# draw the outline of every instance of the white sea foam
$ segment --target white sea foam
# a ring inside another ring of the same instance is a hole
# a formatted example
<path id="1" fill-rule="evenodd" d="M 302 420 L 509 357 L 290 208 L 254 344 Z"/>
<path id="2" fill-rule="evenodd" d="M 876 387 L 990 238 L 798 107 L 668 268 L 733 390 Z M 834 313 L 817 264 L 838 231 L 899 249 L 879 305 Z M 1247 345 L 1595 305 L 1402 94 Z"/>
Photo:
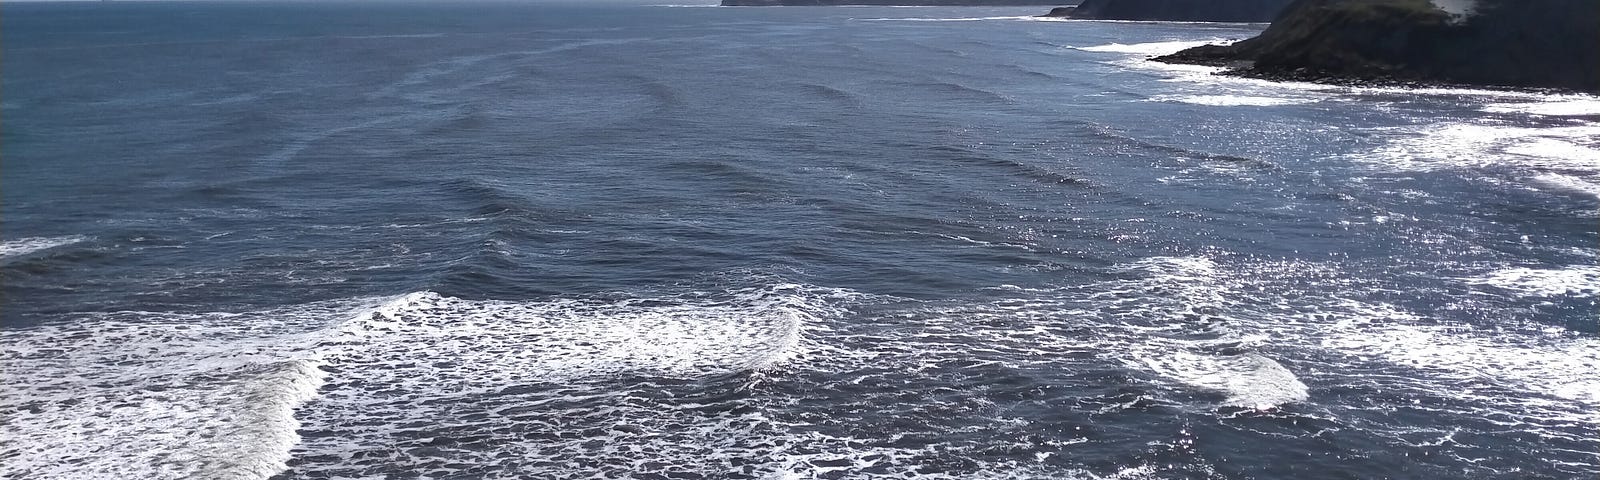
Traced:
<path id="1" fill-rule="evenodd" d="M 1463 379 L 1477 379 L 1478 384 L 1538 392 L 1529 398 L 1505 399 L 1487 395 L 1480 399 L 1489 404 L 1554 421 L 1577 418 L 1600 423 L 1600 416 L 1576 414 L 1570 405 L 1550 405 L 1538 395 L 1600 405 L 1600 378 L 1589 374 L 1600 369 L 1600 344 L 1593 339 L 1573 338 L 1548 329 L 1510 329 L 1489 331 L 1438 325 L 1421 316 L 1389 305 L 1368 303 L 1335 297 L 1297 299 L 1297 307 L 1259 300 L 1263 292 L 1282 291 L 1277 283 L 1297 278 L 1336 275 L 1336 270 L 1309 264 L 1257 265 L 1242 271 L 1199 257 L 1157 257 L 1125 265 L 1120 270 L 1147 276 L 1093 286 L 1094 315 L 1116 319 L 1107 326 L 1123 324 L 1132 332 L 1147 332 L 1148 338 L 1109 348 L 1133 353 L 1123 361 L 1187 385 L 1228 394 L 1228 405 L 1261 406 L 1306 401 L 1310 390 L 1291 368 L 1268 357 L 1269 352 L 1285 349 L 1304 352 L 1325 349 L 1362 361 L 1381 360 L 1402 369 L 1417 369 L 1407 381 L 1438 392 L 1459 388 Z M 1507 268 L 1466 280 L 1531 296 L 1600 295 L 1600 267 L 1577 266 L 1558 269 Z"/>
<path id="2" fill-rule="evenodd" d="M 304 471 L 339 467 L 316 463 L 315 455 L 381 451 L 378 462 L 419 461 L 413 451 L 394 458 L 395 431 L 420 419 L 450 419 L 463 398 L 536 383 L 557 386 L 627 375 L 670 380 L 770 370 L 804 353 L 805 320 L 820 312 L 796 286 L 779 286 L 712 298 L 690 296 L 608 302 L 561 300 L 530 302 L 467 301 L 424 292 L 384 299 L 359 299 L 256 312 L 183 314 L 138 312 L 86 316 L 64 324 L 0 331 L 0 384 L 5 388 L 0 408 L 12 413 L 0 427 L 0 475 L 9 478 L 185 478 L 262 479 L 283 472 L 293 447 L 310 456 Z M 303 445 L 297 431 L 339 432 Z M 549 450 L 547 441 L 528 439 L 528 452 Z"/>
<path id="3" fill-rule="evenodd" d="M 9 478 L 187 478 L 264 479 L 283 469 L 290 448 L 298 439 L 293 409 L 312 396 L 323 379 L 315 357 L 298 348 L 305 344 L 291 335 L 255 337 L 244 327 L 219 327 L 210 322 L 231 318 L 220 314 L 192 316 L 131 312 L 77 319 L 73 324 L 0 331 L 1 407 L 9 413 L 0 429 L 0 475 Z"/>
<path id="4" fill-rule="evenodd" d="M 1409 171 L 1480 167 L 1496 165 L 1511 165 L 1544 169 L 1556 169 L 1589 173 L 1582 179 L 1585 183 L 1600 180 L 1593 177 L 1600 172 L 1600 124 L 1592 124 L 1535 128 L 1486 123 L 1444 123 L 1414 128 L 1402 129 L 1389 134 L 1393 137 L 1387 144 L 1369 153 L 1355 155 L 1356 159 L 1380 168 Z"/>
<path id="5" fill-rule="evenodd" d="M 1175 53 L 1184 49 L 1205 45 L 1228 45 L 1232 40 L 1214 38 L 1209 40 L 1189 41 L 1174 41 L 1128 44 L 1115 43 L 1088 47 L 1071 47 L 1080 51 L 1122 54 L 1122 58 L 1110 62 L 1125 68 L 1155 72 L 1165 77 L 1166 82 L 1195 85 L 1200 89 L 1183 88 L 1181 93 L 1156 95 L 1147 100 L 1158 102 L 1172 102 L 1221 107 L 1244 106 L 1277 106 L 1315 103 L 1337 97 L 1341 91 L 1339 87 L 1303 82 L 1282 82 L 1244 77 L 1217 75 L 1227 69 L 1217 66 L 1167 63 L 1150 61 L 1149 57 Z"/>
<path id="6" fill-rule="evenodd" d="M 1436 378 L 1518 390 L 1530 390 L 1541 394 L 1600 406 L 1600 378 L 1592 373 L 1600 370 L 1600 340 L 1527 333 L 1512 333 L 1500 330 L 1484 331 L 1465 326 L 1434 325 L 1423 322 L 1420 317 L 1392 306 L 1344 300 L 1342 305 L 1348 313 L 1323 337 L 1323 346 L 1350 354 L 1379 357 Z M 1499 402 L 1526 403 L 1543 407 L 1537 398 L 1494 398 Z M 1600 415 L 1589 412 L 1586 421 L 1600 422 Z"/>
<path id="7" fill-rule="evenodd" d="M 1171 54 L 1189 48 L 1212 44 L 1229 44 L 1231 40 L 1217 39 L 1189 41 L 1171 41 L 1125 44 L 1117 43 L 1080 47 L 1071 47 L 1077 50 L 1089 52 L 1133 54 L 1151 56 Z"/>
<path id="8" fill-rule="evenodd" d="M 1399 308 L 1294 292 L 1308 279 L 1341 276 L 1333 267 L 1299 263 L 1262 264 L 1193 256 L 1149 258 L 1110 268 L 1111 279 L 1055 289 L 1009 289 L 1019 297 L 983 302 L 919 302 L 793 284 L 735 291 L 601 300 L 490 301 L 455 298 L 427 292 L 260 312 L 189 315 L 126 313 L 102 321 L 2 332 L 7 410 L 38 412 L 3 426 L 6 453 L 31 449 L 0 466 L 0 474 L 18 477 L 261 478 L 279 471 L 291 451 L 296 460 L 288 476 L 359 477 L 392 468 L 430 476 L 715 475 L 733 472 L 759 477 L 890 476 L 916 478 L 926 462 L 1014 441 L 1012 448 L 1046 458 L 1095 439 L 1070 436 L 1042 442 L 1029 434 L 1029 421 L 989 391 L 994 377 L 1125 368 L 1140 398 L 1203 408 L 1242 407 L 1289 415 L 1319 408 L 1311 385 L 1363 382 L 1452 397 L 1462 385 L 1527 389 L 1529 398 L 1466 397 L 1488 412 L 1588 421 L 1560 402 L 1593 402 L 1596 344 L 1580 339 L 1437 327 Z M 1100 478 L 1075 470 L 1000 461 L 977 466 L 966 478 Z M 898 417 L 915 424 L 892 439 L 842 435 L 840 426 Z M 938 402 L 906 401 L 904 387 L 923 378 L 941 385 Z M 946 439 L 938 423 L 960 417 L 965 440 Z M 881 301 L 871 314 L 845 316 L 842 305 Z M 788 402 L 831 406 L 826 416 L 797 413 Z M 1139 467 L 1123 478 L 1162 477 L 1160 470 Z M 119 399 L 142 406 L 119 414 Z M 134 462 L 100 461 L 133 454 Z"/>
<path id="9" fill-rule="evenodd" d="M 0 258 L 15 257 L 29 254 L 49 249 L 77 243 L 87 240 L 86 236 L 76 235 L 71 236 L 49 237 L 32 237 L 6 241 L 0 244 Z"/>
<path id="10" fill-rule="evenodd" d="M 1587 265 L 1555 269 L 1540 269 L 1521 267 L 1502 269 L 1477 277 L 1466 279 L 1467 283 L 1492 286 L 1528 295 L 1543 296 L 1593 296 L 1600 295 L 1600 266 Z"/>
<path id="11" fill-rule="evenodd" d="M 625 373 L 685 377 L 766 369 L 796 355 L 805 312 L 776 300 L 762 306 L 739 303 L 641 306 L 628 302 L 610 304 L 563 300 L 529 303 L 462 300 L 425 292 L 402 296 L 341 326 L 337 333 L 317 346 L 333 362 L 376 362 L 427 357 L 451 360 L 449 369 L 436 362 L 431 369 L 418 365 L 403 369 L 385 369 L 395 382 L 408 383 L 431 377 L 447 377 L 458 387 L 497 389 L 520 380 L 563 382 Z"/>
<path id="12" fill-rule="evenodd" d="M 1579 116 L 1600 115 L 1600 98 L 1585 96 L 1553 96 L 1546 100 L 1531 102 L 1490 104 L 1482 108 L 1483 111 L 1494 113 L 1521 113 L 1546 116 Z"/>
<path id="13" fill-rule="evenodd" d="M 1150 98 L 1150 101 L 1163 102 L 1173 102 L 1212 106 L 1275 106 L 1311 103 L 1319 100 L 1314 98 L 1298 98 L 1286 96 L 1221 95 L 1162 95 Z"/>
<path id="14" fill-rule="evenodd" d="M 1208 355 L 1179 350 L 1163 355 L 1140 358 L 1140 363 L 1151 371 L 1194 387 L 1226 394 L 1225 405 L 1261 409 L 1271 408 L 1290 403 L 1305 401 L 1309 396 L 1307 386 L 1291 372 L 1276 361 L 1258 354 L 1225 355 Z"/>
<path id="15" fill-rule="evenodd" d="M 824 296 L 839 293 L 794 285 L 781 285 L 715 297 L 692 295 L 612 301 L 558 300 L 526 302 L 464 300 L 425 292 L 398 297 L 326 332 L 316 346 L 336 380 L 301 411 L 305 431 L 316 433 L 296 449 L 296 456 L 309 459 L 295 469 L 296 474 L 349 476 L 370 468 L 397 465 L 424 472 L 442 463 L 478 465 L 519 476 L 545 477 L 580 471 L 609 475 L 670 471 L 710 473 L 730 468 L 719 456 L 744 448 L 751 437 L 782 434 L 760 410 L 738 415 L 706 417 L 699 408 L 735 409 L 714 399 L 673 405 L 643 400 L 668 387 L 649 385 L 701 379 L 744 372 L 771 372 L 824 347 L 807 338 L 817 316 L 829 314 Z M 417 419 L 449 419 L 449 427 Z M 589 386 L 628 378 L 622 385 Z M 652 389 L 650 393 L 629 393 L 630 388 Z"/>
<path id="16" fill-rule="evenodd" d="M 1049 17 L 1027 16 L 991 16 L 987 17 L 961 17 L 939 18 L 918 18 L 914 17 L 900 18 L 877 18 L 855 19 L 859 21 L 892 22 L 963 22 L 986 21 L 1061 21 L 1058 19 Z"/>
<path id="17" fill-rule="evenodd" d="M 1600 199 L 1600 178 L 1594 178 L 1598 175 L 1581 176 L 1553 173 L 1542 173 L 1532 177 L 1532 180 L 1544 186 L 1548 189 L 1580 193 Z"/>
<path id="18" fill-rule="evenodd" d="M 1182 335 L 1154 335 L 1125 349 L 1132 355 L 1123 362 L 1144 367 L 1149 371 L 1187 386 L 1226 394 L 1224 405 L 1264 409 L 1307 400 L 1308 388 L 1287 368 L 1256 351 L 1261 339 L 1243 336 L 1226 325 L 1231 302 L 1221 284 L 1225 278 L 1216 262 L 1204 257 L 1152 257 L 1121 267 L 1125 271 L 1147 273 L 1147 277 L 1106 286 L 1109 290 L 1128 292 L 1127 298 L 1142 298 L 1148 309 L 1134 315 L 1155 315 L 1154 331 L 1177 329 Z M 1234 346 L 1234 352 L 1211 351 L 1215 345 Z M 1167 298 L 1152 301 L 1149 294 L 1158 292 Z"/>
<path id="19" fill-rule="evenodd" d="M 1507 153 L 1544 160 L 1596 167 L 1600 167 L 1600 150 L 1591 145 L 1579 143 L 1582 139 L 1541 137 L 1534 137 L 1524 141 L 1520 141 L 1508 146 L 1503 150 Z"/>

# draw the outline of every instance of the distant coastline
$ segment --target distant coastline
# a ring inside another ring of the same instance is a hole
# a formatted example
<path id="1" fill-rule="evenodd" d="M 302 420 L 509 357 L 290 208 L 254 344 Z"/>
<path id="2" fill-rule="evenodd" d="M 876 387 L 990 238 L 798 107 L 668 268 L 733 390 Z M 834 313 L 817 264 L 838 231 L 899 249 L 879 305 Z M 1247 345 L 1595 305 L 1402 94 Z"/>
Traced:
<path id="1" fill-rule="evenodd" d="M 915 0 L 721 0 L 721 6 L 1035 6 L 1072 4 L 1073 0 Z"/>

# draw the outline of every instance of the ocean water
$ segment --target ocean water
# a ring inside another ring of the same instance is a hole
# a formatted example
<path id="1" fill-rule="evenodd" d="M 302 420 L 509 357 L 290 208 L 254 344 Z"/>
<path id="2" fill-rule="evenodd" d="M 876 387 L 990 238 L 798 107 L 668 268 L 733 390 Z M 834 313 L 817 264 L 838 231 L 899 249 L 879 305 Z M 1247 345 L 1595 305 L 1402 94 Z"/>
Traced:
<path id="1" fill-rule="evenodd" d="M 1066 478 L 1071 479 L 1596 478 L 1600 462 L 1600 97 L 1454 89 L 1353 88 L 1234 79 L 1142 59 L 1196 44 L 1250 37 L 1263 25 L 1040 21 L 1029 8 L 697 8 L 622 4 L 333 2 L 253 3 L 6 3 L 1 8 L 0 197 L 0 477 L 21 479 L 636 478 Z"/>

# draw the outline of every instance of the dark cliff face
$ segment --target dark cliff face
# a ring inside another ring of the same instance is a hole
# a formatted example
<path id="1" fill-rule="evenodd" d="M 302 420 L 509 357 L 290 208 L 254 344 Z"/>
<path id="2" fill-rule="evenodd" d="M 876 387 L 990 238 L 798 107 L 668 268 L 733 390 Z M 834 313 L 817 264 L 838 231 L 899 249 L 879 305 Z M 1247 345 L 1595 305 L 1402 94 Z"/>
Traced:
<path id="1" fill-rule="evenodd" d="M 844 5 L 909 6 L 1029 6 L 1070 4 L 1073 0 L 888 0 L 721 0 L 721 6 L 829 6 Z"/>
<path id="2" fill-rule="evenodd" d="M 1197 63 L 1235 67 L 1235 73 L 1258 77 L 1318 81 L 1424 82 L 1600 91 L 1600 0 L 1480 0 L 1475 14 L 1460 19 L 1437 9 L 1427 0 L 1299 0 L 1258 37 L 1229 46 L 1205 46 L 1157 59 L 1177 63 Z"/>
<path id="3" fill-rule="evenodd" d="M 1066 15 L 1074 18 L 1124 20 L 1169 21 L 1253 22 L 1268 22 L 1275 17 L 1294 0 L 1085 0 L 1074 10 Z"/>

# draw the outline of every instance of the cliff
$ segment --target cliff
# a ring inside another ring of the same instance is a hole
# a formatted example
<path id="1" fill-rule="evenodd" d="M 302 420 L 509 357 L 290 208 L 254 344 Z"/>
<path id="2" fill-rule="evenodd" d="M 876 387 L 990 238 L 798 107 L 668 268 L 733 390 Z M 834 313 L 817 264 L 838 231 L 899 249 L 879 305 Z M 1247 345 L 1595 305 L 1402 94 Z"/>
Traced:
<path id="1" fill-rule="evenodd" d="M 1264 78 L 1323 82 L 1436 83 L 1535 88 L 1551 88 L 1600 92 L 1600 11 L 1600 0 L 1479 0 L 1474 11 L 1464 16 L 1445 13 L 1427 0 L 1297 0 L 1260 36 L 1228 46 L 1205 46 L 1154 59 L 1165 62 L 1228 66 L 1232 74 Z"/>
<path id="2" fill-rule="evenodd" d="M 1085 0 L 1075 8 L 1057 8 L 1044 16 L 1090 19 L 1156 21 L 1254 22 L 1269 22 L 1294 0 Z"/>
<path id="3" fill-rule="evenodd" d="M 1024 6 L 1057 5 L 1063 4 L 1063 0 L 722 0 L 721 6 L 827 6 L 850 5 L 883 6 Z"/>

